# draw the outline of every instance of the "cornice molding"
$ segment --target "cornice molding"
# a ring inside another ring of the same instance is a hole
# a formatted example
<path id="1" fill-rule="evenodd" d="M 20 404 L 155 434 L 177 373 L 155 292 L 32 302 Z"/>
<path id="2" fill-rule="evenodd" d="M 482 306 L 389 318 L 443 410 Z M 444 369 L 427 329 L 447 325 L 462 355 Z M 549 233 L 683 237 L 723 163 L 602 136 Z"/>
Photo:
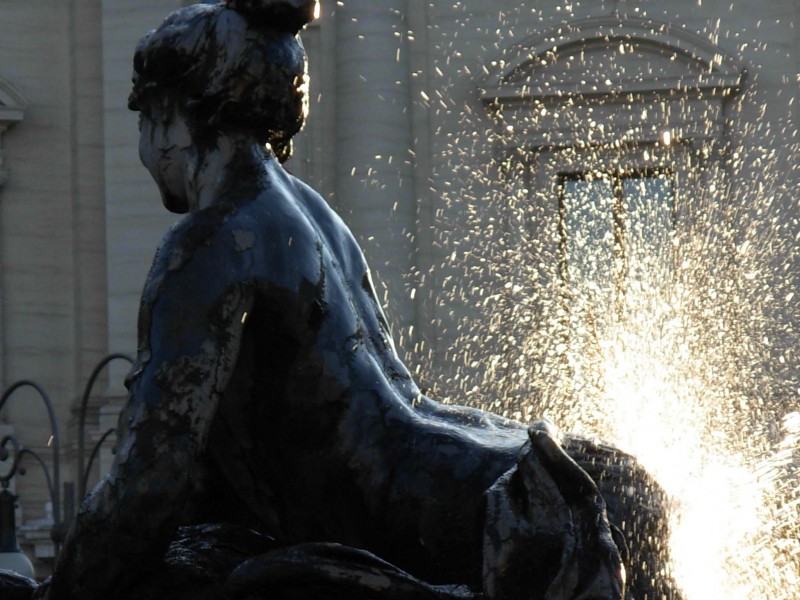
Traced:
<path id="1" fill-rule="evenodd" d="M 647 19 L 609 16 L 572 21 L 529 38 L 508 48 L 487 66 L 488 75 L 481 86 L 481 98 L 486 105 L 518 101 L 579 97 L 586 98 L 625 94 L 671 93 L 687 94 L 692 93 L 730 95 L 740 90 L 746 71 L 739 61 L 705 38 L 680 27 Z M 606 72 L 602 80 L 595 76 L 581 77 L 589 67 L 579 58 L 586 52 L 606 53 L 606 58 L 610 61 L 615 53 L 626 54 L 626 49 L 631 56 L 623 59 L 649 65 L 650 72 L 635 72 L 628 78 L 618 72 Z M 675 75 L 675 60 L 683 67 L 681 73 Z"/>

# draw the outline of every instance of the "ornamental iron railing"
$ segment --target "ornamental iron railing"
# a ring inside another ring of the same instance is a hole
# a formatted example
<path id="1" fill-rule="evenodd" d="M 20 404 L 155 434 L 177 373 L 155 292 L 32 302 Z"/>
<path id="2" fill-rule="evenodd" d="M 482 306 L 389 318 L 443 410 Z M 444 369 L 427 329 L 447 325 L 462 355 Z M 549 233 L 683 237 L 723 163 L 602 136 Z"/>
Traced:
<path id="1" fill-rule="evenodd" d="M 64 483 L 63 494 L 61 487 L 61 443 L 54 405 L 44 388 L 33 380 L 19 380 L 7 388 L 0 397 L 0 414 L 14 394 L 25 387 L 35 391 L 46 408 L 50 433 L 48 445 L 52 450 L 52 456 L 49 462 L 39 453 L 23 443 L 16 433 L 4 435 L 0 440 L 0 462 L 7 463 L 11 461 L 6 471 L 0 474 L 0 489 L 7 493 L 13 478 L 27 473 L 23 461 L 28 456 L 42 468 L 52 508 L 53 521 L 50 532 L 56 557 L 75 511 L 75 482 Z M 86 421 L 89 403 L 95 383 L 103 369 L 112 361 L 123 360 L 133 363 L 132 358 L 125 354 L 113 353 L 105 357 L 96 365 L 86 383 L 80 402 L 77 446 L 78 452 L 76 474 L 78 501 L 86 495 L 90 473 L 101 448 L 108 438 L 115 433 L 114 427 L 105 431 L 94 445 L 86 462 Z M 0 519 L 0 539 L 16 540 L 15 527 L 15 518 Z"/>

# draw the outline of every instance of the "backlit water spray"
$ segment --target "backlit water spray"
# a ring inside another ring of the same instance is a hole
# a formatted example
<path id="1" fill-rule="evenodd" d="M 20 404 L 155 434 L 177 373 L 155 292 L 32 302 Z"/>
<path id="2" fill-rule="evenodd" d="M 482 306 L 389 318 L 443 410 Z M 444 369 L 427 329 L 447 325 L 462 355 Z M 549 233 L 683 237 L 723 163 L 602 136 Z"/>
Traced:
<path id="1" fill-rule="evenodd" d="M 541 177 L 543 156 L 519 143 L 510 150 L 499 137 L 521 135 L 553 116 L 551 106 L 527 107 L 498 129 L 472 88 L 483 75 L 473 56 L 485 56 L 484 75 L 508 46 L 568 20 L 603 14 L 623 3 L 583 3 L 575 0 L 549 13 L 526 5 L 494 15 L 469 10 L 465 3 L 436 6 L 437 22 L 414 34 L 414 45 L 427 36 L 429 55 L 416 104 L 433 128 L 430 165 L 415 165 L 421 180 L 430 168 L 433 245 L 408 284 L 437 322 L 434 334 L 402 332 L 413 341 L 420 382 L 436 399 L 470 404 L 525 421 L 546 416 L 565 430 L 607 441 L 636 456 L 670 495 L 672 574 L 688 600 L 797 600 L 800 596 L 800 356 L 800 227 L 797 210 L 797 126 L 792 119 L 792 98 L 769 98 L 779 106 L 769 113 L 757 84 L 726 100 L 725 124 L 732 143 L 714 141 L 717 122 L 690 140 L 641 111 L 642 127 L 662 127 L 661 132 L 629 131 L 627 141 L 604 138 L 602 103 L 584 119 L 566 102 L 561 108 L 561 128 L 587 131 L 573 148 L 559 147 L 561 162 L 572 166 L 549 174 L 561 179 L 552 189 Z M 752 32 L 721 31 L 718 18 L 690 28 L 747 60 L 751 83 L 764 65 L 790 59 L 759 41 L 760 15 L 752 15 Z M 632 82 L 623 58 L 634 46 L 616 40 L 621 64 L 601 64 L 604 76 Z M 632 3 L 633 16 L 672 21 L 670 5 L 651 2 L 651 16 Z M 373 175 L 364 184 L 380 191 L 383 183 Z M 614 98 L 616 112 L 629 109 Z"/>
<path id="2" fill-rule="evenodd" d="M 723 597 L 727 600 L 794 599 L 800 598 L 800 390 L 791 369 L 796 366 L 798 303 L 789 271 L 798 251 L 798 240 L 790 234 L 793 216 L 770 208 L 772 190 L 760 185 L 759 210 L 743 211 L 748 188 L 694 198 L 694 217 L 673 217 L 662 241 L 653 242 L 653 227 L 663 207 L 645 205 L 637 223 L 625 222 L 627 240 L 614 240 L 580 221 L 600 218 L 593 208 L 585 209 L 570 230 L 583 246 L 570 249 L 564 228 L 551 230 L 550 248 L 558 248 L 549 260 L 540 235 L 524 223 L 530 216 L 529 189 L 499 191 L 493 203 L 476 204 L 463 199 L 475 227 L 453 250 L 451 268 L 460 270 L 472 287 L 453 289 L 454 299 L 477 304 L 475 316 L 463 322 L 451 356 L 462 363 L 452 370 L 452 396 L 521 420 L 546 416 L 567 430 L 607 441 L 636 456 L 670 495 L 671 550 L 674 576 L 688 600 Z M 580 187 L 575 201 L 604 206 L 601 197 L 581 197 Z M 572 253 L 573 264 L 565 264 L 564 256 Z"/>
<path id="3" fill-rule="evenodd" d="M 448 203 L 439 241 L 447 257 L 437 279 L 449 296 L 440 306 L 461 306 L 469 316 L 454 324 L 443 317 L 443 329 L 452 333 L 450 370 L 432 391 L 522 420 L 547 416 L 566 430 L 607 441 L 636 456 L 669 493 L 673 574 L 687 599 L 797 600 L 800 572 L 800 394 L 796 375 L 799 315 L 797 294 L 798 226 L 788 191 L 772 166 L 776 161 L 774 149 L 753 147 L 724 157 L 715 169 L 705 150 L 672 134 L 645 147 L 645 168 L 636 171 L 623 169 L 625 147 L 587 143 L 575 151 L 596 158 L 597 172 L 571 173 L 555 191 L 536 188 L 537 157 L 521 151 L 503 162 L 489 150 L 495 129 L 473 137 L 468 134 L 480 121 L 474 108 L 461 113 L 462 134 L 446 167 L 452 170 L 453 190 L 441 190 Z M 678 188 L 675 164 L 698 176 L 691 187 Z M 463 167 L 465 155 L 486 155 L 486 168 Z M 758 135 L 769 135 L 769 125 L 756 123 L 742 126 L 765 128 Z M 748 169 L 759 177 L 741 177 Z M 782 148 L 790 156 L 797 148 Z"/>
<path id="4" fill-rule="evenodd" d="M 476 303 L 476 317 L 463 321 L 452 357 L 464 361 L 451 380 L 462 399 L 521 420 L 546 416 L 567 430 L 607 441 L 636 456 L 669 494 L 673 575 L 688 600 L 719 597 L 728 600 L 797 599 L 800 574 L 800 390 L 791 370 L 796 364 L 798 306 L 790 270 L 798 250 L 795 217 L 772 205 L 777 190 L 758 183 L 739 189 L 712 189 L 691 199 L 660 201 L 672 194 L 673 184 L 669 172 L 612 183 L 602 173 L 560 185 L 561 225 L 544 232 L 531 227 L 531 191 L 518 183 L 528 165 L 524 160 L 499 175 L 502 184 L 491 202 L 457 201 L 473 223 L 468 236 L 453 247 L 451 268 L 460 270 L 472 287 L 454 289 L 455 298 Z M 619 200 L 618 187 L 630 185 L 625 214 L 604 230 L 596 225 L 611 204 Z M 692 201 L 692 214 L 680 214 L 680 202 Z M 571 202 L 574 217 L 565 216 Z"/>

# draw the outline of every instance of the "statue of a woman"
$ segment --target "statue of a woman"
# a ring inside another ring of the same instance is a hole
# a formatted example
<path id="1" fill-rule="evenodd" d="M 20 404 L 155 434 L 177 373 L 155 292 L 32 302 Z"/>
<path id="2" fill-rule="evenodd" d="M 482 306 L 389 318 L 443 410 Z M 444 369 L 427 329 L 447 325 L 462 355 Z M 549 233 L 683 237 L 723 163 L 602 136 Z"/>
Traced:
<path id="1" fill-rule="evenodd" d="M 606 505 L 593 480 L 568 456 L 556 431 L 542 422 L 531 428 L 480 411 L 435 403 L 421 393 L 396 353 L 361 250 L 347 227 L 318 194 L 281 167 L 290 150 L 290 139 L 302 126 L 307 106 L 305 56 L 296 32 L 312 18 L 313 0 L 235 0 L 214 5 L 195 5 L 175 12 L 142 40 L 135 54 L 131 108 L 140 112 L 140 157 L 158 184 L 166 208 L 186 215 L 164 236 L 143 290 L 138 326 L 138 359 L 127 381 L 130 397 L 121 417 L 114 468 L 86 499 L 66 541 L 47 595 L 53 600 L 121 598 L 163 568 L 164 556 L 182 526 L 222 522 L 259 532 L 278 550 L 334 542 L 387 562 L 383 568 L 432 584 L 459 584 L 488 598 L 623 598 L 621 557 L 606 516 Z M 216 597 L 235 597 L 222 577 Z M 375 593 L 374 582 L 358 582 Z"/>

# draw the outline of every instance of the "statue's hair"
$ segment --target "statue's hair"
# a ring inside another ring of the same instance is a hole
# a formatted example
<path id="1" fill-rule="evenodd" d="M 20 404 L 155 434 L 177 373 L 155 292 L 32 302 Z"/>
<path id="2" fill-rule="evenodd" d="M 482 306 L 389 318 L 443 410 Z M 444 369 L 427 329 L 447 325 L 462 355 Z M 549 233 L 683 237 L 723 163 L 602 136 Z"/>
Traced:
<path id="1" fill-rule="evenodd" d="M 269 23 L 272 27 L 282 28 L 296 32 L 313 19 L 315 10 L 318 0 L 225 0 L 224 4 L 245 15 L 250 21 Z"/>
<path id="2" fill-rule="evenodd" d="M 191 120 L 198 133 L 241 129 L 255 134 L 261 142 L 269 142 L 280 159 L 285 160 L 291 153 L 290 139 L 302 128 L 307 110 L 307 80 L 304 48 L 295 33 L 313 17 L 314 2 L 307 0 L 232 0 L 215 5 L 197 4 L 171 13 L 160 27 L 144 36 L 135 50 L 132 89 L 128 107 L 146 114 L 153 103 L 175 102 Z"/>

